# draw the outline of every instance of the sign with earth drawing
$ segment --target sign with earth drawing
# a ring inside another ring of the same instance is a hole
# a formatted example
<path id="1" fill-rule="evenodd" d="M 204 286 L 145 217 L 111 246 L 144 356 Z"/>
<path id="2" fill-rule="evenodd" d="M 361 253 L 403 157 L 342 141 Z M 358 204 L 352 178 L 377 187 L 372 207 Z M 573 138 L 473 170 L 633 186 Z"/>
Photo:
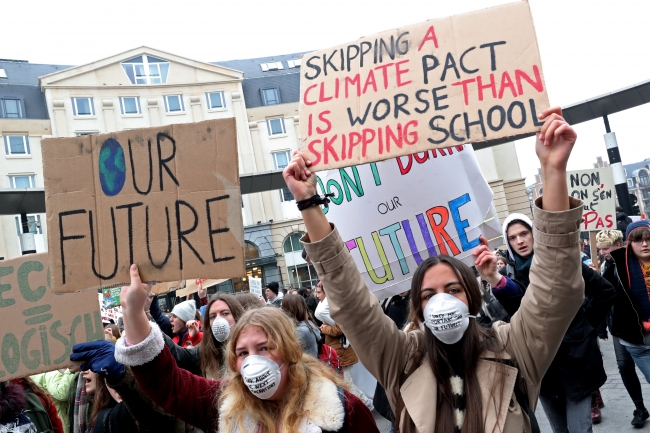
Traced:
<path id="1" fill-rule="evenodd" d="M 235 119 L 220 119 L 191 124 L 181 124 L 96 135 L 44 140 L 42 147 L 44 170 L 51 280 L 53 292 L 70 292 L 93 288 L 112 288 L 129 282 L 129 265 L 137 263 L 143 281 L 175 281 L 202 278 L 220 279 L 245 276 L 243 253 L 243 230 Z"/>

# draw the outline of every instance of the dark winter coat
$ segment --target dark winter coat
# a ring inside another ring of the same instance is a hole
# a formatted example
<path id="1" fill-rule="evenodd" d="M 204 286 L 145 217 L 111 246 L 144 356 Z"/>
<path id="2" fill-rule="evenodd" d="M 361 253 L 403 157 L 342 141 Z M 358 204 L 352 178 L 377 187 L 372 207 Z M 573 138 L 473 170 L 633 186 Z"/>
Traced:
<path id="1" fill-rule="evenodd" d="M 582 273 L 585 284 L 585 301 L 570 325 L 565 335 L 558 351 L 542 382 L 541 395 L 550 397 L 563 395 L 572 400 L 579 400 L 584 398 L 604 384 L 607 378 L 597 340 L 597 328 L 603 320 L 608 310 L 614 302 L 616 295 L 614 287 L 605 279 L 586 265 L 582 263 Z"/>
<path id="2" fill-rule="evenodd" d="M 612 318 L 610 330 L 613 335 L 629 343 L 641 345 L 645 343 L 645 336 L 643 327 L 641 314 L 639 312 L 639 308 L 631 292 L 626 270 L 626 248 L 621 248 L 609 253 L 614 260 L 606 262 L 605 269 L 603 276 L 606 279 L 615 287 L 617 294 L 612 312 Z"/>
<path id="3" fill-rule="evenodd" d="M 200 359 L 200 345 L 189 348 L 184 348 L 176 344 L 167 334 L 162 334 L 166 345 L 169 349 L 176 362 L 179 367 L 188 371 L 195 375 L 204 376 L 201 368 Z"/>
<path id="4" fill-rule="evenodd" d="M 185 433 L 185 423 L 166 413 L 152 402 L 142 391 L 135 380 L 130 368 L 127 368 L 123 377 L 118 380 L 107 379 L 107 384 L 119 394 L 123 401 L 101 411 L 98 415 L 93 428 L 93 433 L 136 432 L 143 433 L 147 432 L 156 433 L 166 432 L 171 433 Z M 137 420 L 131 414 L 137 414 Z"/>
<path id="5" fill-rule="evenodd" d="M 621 231 L 625 236 L 626 232 L 628 225 L 632 223 L 632 219 L 623 212 L 617 212 L 616 215 L 617 230 Z"/>
<path id="6" fill-rule="evenodd" d="M 597 341 L 598 335 L 597 329 L 604 320 L 608 310 L 614 302 L 616 295 L 614 287 L 605 279 L 585 264 L 581 263 L 582 276 L 585 283 L 585 300 L 575 316 L 563 338 L 561 345 L 541 384 L 541 395 L 551 397 L 565 394 L 570 400 L 579 400 L 597 389 L 605 383 L 607 377 L 604 368 Z M 512 297 L 508 298 L 499 297 L 496 291 L 495 295 L 504 306 L 510 315 L 514 314 L 516 304 L 521 302 L 521 298 Z M 517 284 L 523 288 L 522 283 Z"/>

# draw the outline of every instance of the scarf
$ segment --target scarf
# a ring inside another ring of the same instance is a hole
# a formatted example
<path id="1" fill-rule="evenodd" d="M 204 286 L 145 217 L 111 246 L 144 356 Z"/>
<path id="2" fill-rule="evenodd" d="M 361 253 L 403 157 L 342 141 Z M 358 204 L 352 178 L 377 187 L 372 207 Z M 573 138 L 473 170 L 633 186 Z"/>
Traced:
<path id="1" fill-rule="evenodd" d="M 529 273 L 534 255 L 534 251 L 527 257 L 523 257 L 516 253 L 513 253 L 514 257 L 515 265 L 515 279 L 523 284 L 527 288 L 530 283 L 529 277 Z"/>
<path id="2" fill-rule="evenodd" d="M 86 433 L 86 415 L 88 407 L 84 381 L 82 376 L 79 375 L 75 394 L 74 413 L 73 433 Z"/>

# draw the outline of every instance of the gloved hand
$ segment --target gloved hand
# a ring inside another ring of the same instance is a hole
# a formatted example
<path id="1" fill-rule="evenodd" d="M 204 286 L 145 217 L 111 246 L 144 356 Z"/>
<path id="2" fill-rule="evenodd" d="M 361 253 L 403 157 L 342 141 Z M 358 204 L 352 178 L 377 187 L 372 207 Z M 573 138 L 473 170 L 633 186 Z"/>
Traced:
<path id="1" fill-rule="evenodd" d="M 110 380 L 118 380 L 122 378 L 125 372 L 125 366 L 117 362 L 114 356 L 115 345 L 107 341 L 100 340 L 91 342 L 78 344 L 75 345 L 70 356 L 70 361 L 86 361 L 81 366 L 82 371 L 88 370 L 97 373 Z"/>

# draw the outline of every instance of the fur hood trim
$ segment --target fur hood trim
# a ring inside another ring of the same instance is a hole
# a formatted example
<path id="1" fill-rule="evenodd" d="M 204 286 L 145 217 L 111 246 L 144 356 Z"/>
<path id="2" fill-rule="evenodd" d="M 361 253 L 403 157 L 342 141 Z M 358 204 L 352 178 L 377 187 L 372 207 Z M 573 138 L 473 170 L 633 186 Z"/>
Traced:
<path id="1" fill-rule="evenodd" d="M 345 418 L 345 408 L 340 397 L 338 387 L 331 381 L 321 377 L 312 377 L 310 381 L 305 399 L 304 409 L 309 414 L 302 421 L 298 430 L 302 433 L 320 433 L 324 431 L 337 431 L 342 428 Z M 258 426 L 251 414 L 246 413 L 243 418 L 243 430 L 240 429 L 235 420 L 224 419 L 223 416 L 234 404 L 232 396 L 228 396 L 220 404 L 219 433 L 257 433 Z"/>
<path id="2" fill-rule="evenodd" d="M 27 402 L 26 394 L 24 388 L 19 384 L 11 382 L 7 382 L 3 383 L 0 383 L 0 422 L 4 422 L 10 419 L 12 420 L 26 408 Z"/>
<path id="3" fill-rule="evenodd" d="M 117 362 L 129 366 L 139 366 L 150 362 L 163 351 L 165 345 L 162 333 L 157 324 L 150 322 L 151 330 L 148 336 L 141 342 L 135 345 L 127 345 L 125 337 L 118 339 L 115 345 L 115 358 Z"/>

